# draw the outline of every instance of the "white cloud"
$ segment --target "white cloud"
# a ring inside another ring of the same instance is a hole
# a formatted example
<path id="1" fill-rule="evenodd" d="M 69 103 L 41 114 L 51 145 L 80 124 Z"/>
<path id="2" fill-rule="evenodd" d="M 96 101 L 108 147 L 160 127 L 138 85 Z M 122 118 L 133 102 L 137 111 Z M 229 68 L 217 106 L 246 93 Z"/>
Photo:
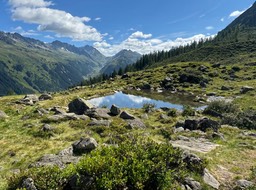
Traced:
<path id="1" fill-rule="evenodd" d="M 222 19 L 221 17 L 221 22 L 224 22 L 225 20 L 224 16 Z"/>
<path id="2" fill-rule="evenodd" d="M 115 38 L 111 36 L 110 38 L 109 36 L 109 40 L 113 40 Z"/>
<path id="3" fill-rule="evenodd" d="M 209 30 L 213 30 L 215 28 L 212 26 L 208 26 L 204 29 Z"/>
<path id="4" fill-rule="evenodd" d="M 240 16 L 244 11 L 245 13 L 245 10 L 241 11 L 237 11 L 239 10 L 233 12 L 228 16 L 231 17 L 236 17 Z"/>
<path id="5" fill-rule="evenodd" d="M 96 29 L 84 23 L 90 21 L 90 18 L 86 17 L 77 17 L 70 14 L 64 11 L 55 9 L 47 8 L 53 3 L 49 1 L 39 0 L 9 0 L 9 2 L 12 7 L 12 18 L 15 20 L 21 20 L 27 23 L 38 24 L 37 30 L 42 31 L 48 31 L 56 33 L 56 37 L 68 37 L 76 41 L 101 41 L 103 37 Z"/>
<path id="6" fill-rule="evenodd" d="M 152 36 L 152 34 L 145 34 L 140 31 L 136 31 L 138 32 L 134 32 L 129 38 L 133 39 L 142 38 L 146 39 L 147 38 L 151 38 Z"/>
<path id="7" fill-rule="evenodd" d="M 93 20 L 97 21 L 102 20 L 100 19 L 102 18 L 98 17 Z"/>
<path id="8" fill-rule="evenodd" d="M 117 53 L 123 49 L 129 49 L 133 51 L 135 51 L 141 54 L 145 54 L 156 51 L 166 50 L 170 50 L 171 48 L 189 44 L 194 41 L 199 41 L 199 40 L 208 38 L 211 36 L 205 36 L 207 35 L 200 34 L 187 38 L 178 38 L 174 40 L 166 40 L 164 41 L 157 38 L 147 37 L 149 38 L 133 38 L 136 36 L 138 37 L 142 35 L 137 35 L 138 34 L 143 34 L 142 32 L 138 31 L 137 31 L 135 36 L 134 32 L 133 34 L 132 34 L 126 39 L 120 43 L 111 45 L 105 41 L 100 42 L 96 42 L 94 43 L 94 47 L 98 49 L 100 51 L 105 55 L 107 56 L 111 56 Z"/>

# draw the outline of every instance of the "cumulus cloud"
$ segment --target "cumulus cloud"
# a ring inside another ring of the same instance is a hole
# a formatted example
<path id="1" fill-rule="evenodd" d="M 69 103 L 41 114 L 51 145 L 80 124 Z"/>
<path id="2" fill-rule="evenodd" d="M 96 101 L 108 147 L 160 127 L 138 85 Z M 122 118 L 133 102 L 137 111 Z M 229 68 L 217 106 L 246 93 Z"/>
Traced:
<path id="1" fill-rule="evenodd" d="M 102 18 L 98 17 L 93 20 L 97 21 L 102 20 L 100 19 Z"/>
<path id="2" fill-rule="evenodd" d="M 166 50 L 170 50 L 171 48 L 189 44 L 194 41 L 199 41 L 199 40 L 208 38 L 211 36 L 205 36 L 207 35 L 200 34 L 187 38 L 178 38 L 174 40 L 166 40 L 164 41 L 157 38 L 152 38 L 152 34 L 146 38 L 142 38 L 140 37 L 146 35 L 141 32 L 142 31 L 137 31 L 129 36 L 129 37 L 120 43 L 111 45 L 105 41 L 100 42 L 96 42 L 94 43 L 94 47 L 98 49 L 100 51 L 105 55 L 107 56 L 111 56 L 117 53 L 123 49 L 129 49 L 133 51 L 135 51 L 141 54 L 145 54 L 156 51 Z M 138 34 L 142 34 L 143 35 L 138 35 Z"/>
<path id="3" fill-rule="evenodd" d="M 139 31 L 135 32 L 128 38 L 134 39 L 138 38 L 142 38 L 146 39 L 147 38 L 151 38 L 152 36 L 152 34 L 144 34 L 143 32 Z"/>
<path id="4" fill-rule="evenodd" d="M 241 15 L 241 14 L 245 12 L 245 10 L 241 11 L 237 11 L 239 10 L 233 12 L 228 16 L 231 17 L 237 17 Z"/>
<path id="5" fill-rule="evenodd" d="M 38 24 L 37 30 L 42 31 L 48 31 L 56 33 L 56 37 L 68 37 L 76 41 L 101 41 L 103 37 L 96 29 L 84 23 L 91 21 L 89 17 L 77 17 L 70 14 L 64 11 L 55 9 L 49 8 L 49 6 L 53 5 L 51 1 L 37 0 L 8 0 L 12 8 L 12 18 L 15 20 L 21 20 L 27 23 Z"/>

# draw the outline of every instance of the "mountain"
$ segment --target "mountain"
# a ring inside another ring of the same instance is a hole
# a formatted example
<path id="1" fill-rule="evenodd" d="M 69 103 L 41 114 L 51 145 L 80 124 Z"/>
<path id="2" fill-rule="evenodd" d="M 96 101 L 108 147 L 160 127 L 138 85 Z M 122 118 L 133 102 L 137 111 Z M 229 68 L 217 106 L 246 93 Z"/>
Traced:
<path id="1" fill-rule="evenodd" d="M 141 56 L 139 53 L 129 50 L 123 50 L 121 51 L 112 57 L 107 61 L 105 65 L 101 70 L 100 72 L 106 74 L 111 74 L 115 69 L 118 73 L 118 71 L 121 67 L 123 69 L 127 66 L 131 64 L 136 62 Z"/>
<path id="2" fill-rule="evenodd" d="M 79 83 L 85 78 L 98 73 L 106 64 L 110 64 L 108 60 L 117 65 L 123 65 L 135 62 L 139 55 L 137 53 L 125 50 L 112 57 L 107 57 L 102 54 L 96 49 L 88 45 L 83 47 L 79 47 L 58 41 L 54 41 L 51 43 L 45 43 L 35 39 L 24 37 L 17 33 L 8 33 L 0 32 L 0 95 L 13 94 L 30 93 L 46 91 L 57 91 L 62 90 Z M 111 72 L 111 67 L 107 70 Z"/>

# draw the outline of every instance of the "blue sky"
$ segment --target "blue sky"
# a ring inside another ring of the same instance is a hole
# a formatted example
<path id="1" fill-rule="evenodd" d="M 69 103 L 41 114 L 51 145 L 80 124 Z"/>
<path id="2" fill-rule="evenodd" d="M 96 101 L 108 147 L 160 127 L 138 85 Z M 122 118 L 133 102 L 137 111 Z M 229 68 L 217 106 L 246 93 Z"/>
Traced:
<path id="1" fill-rule="evenodd" d="M 223 29 L 245 10 L 253 4 L 255 0 L 180 0 L 176 1 L 166 0 L 78 0 L 74 1 L 68 0 L 0 0 L 0 30 L 7 32 L 18 32 L 25 36 L 35 38 L 47 42 L 58 40 L 79 46 L 92 45 L 106 55 L 112 55 L 123 49 L 130 49 L 138 52 L 142 54 L 164 49 L 166 50 L 176 46 L 187 44 L 191 41 L 217 34 L 217 32 Z"/>

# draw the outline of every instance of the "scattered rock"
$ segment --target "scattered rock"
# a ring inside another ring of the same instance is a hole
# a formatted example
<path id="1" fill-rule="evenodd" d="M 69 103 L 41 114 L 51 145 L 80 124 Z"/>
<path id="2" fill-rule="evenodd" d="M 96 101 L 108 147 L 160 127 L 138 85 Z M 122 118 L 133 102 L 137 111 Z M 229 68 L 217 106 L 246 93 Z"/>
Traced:
<path id="1" fill-rule="evenodd" d="M 140 120 L 141 119 L 135 118 L 137 119 L 127 120 L 128 126 L 125 128 L 129 129 L 142 128 L 146 128 L 145 124 Z"/>
<path id="2" fill-rule="evenodd" d="M 244 94 L 250 91 L 254 90 L 254 88 L 250 86 L 243 86 L 242 88 L 241 86 L 240 93 L 243 94 Z"/>
<path id="3" fill-rule="evenodd" d="M 135 119 L 135 116 L 132 115 L 125 111 L 124 111 L 120 114 L 120 118 L 125 119 L 131 119 L 129 120 Z"/>
<path id="4" fill-rule="evenodd" d="M 47 109 L 41 108 L 37 108 L 39 109 L 35 110 L 35 113 L 37 113 L 41 116 L 43 116 L 45 114 L 49 114 L 49 111 L 45 110 Z"/>
<path id="5" fill-rule="evenodd" d="M 83 113 L 89 109 L 92 109 L 93 107 L 93 105 L 92 105 L 87 101 L 81 98 L 76 98 L 78 99 L 75 99 L 71 102 L 68 104 L 69 109 L 69 113 L 70 112 L 80 115 L 85 114 Z"/>
<path id="6" fill-rule="evenodd" d="M 212 135 L 212 138 L 215 138 L 220 139 L 224 141 L 225 141 L 224 135 L 221 133 L 214 132 Z"/>
<path id="7" fill-rule="evenodd" d="M 240 190 L 246 189 L 253 186 L 255 184 L 253 182 L 242 179 L 240 181 L 239 179 L 236 183 L 236 188 L 238 189 L 242 189 Z"/>
<path id="8" fill-rule="evenodd" d="M 231 89 L 231 87 L 226 86 L 222 86 L 221 88 L 221 90 L 226 91 L 232 90 Z"/>
<path id="9" fill-rule="evenodd" d="M 44 124 L 41 129 L 43 132 L 48 132 L 53 131 L 56 129 L 48 124 Z"/>
<path id="10" fill-rule="evenodd" d="M 39 97 L 39 101 L 50 100 L 52 99 L 52 96 L 49 94 L 43 94 Z"/>
<path id="11" fill-rule="evenodd" d="M 209 96 L 216 96 L 218 94 L 215 92 L 210 92 L 205 95 Z"/>
<path id="12" fill-rule="evenodd" d="M 53 111 L 55 115 L 62 114 L 64 114 L 62 115 L 66 114 L 66 111 L 59 107 L 54 107 L 49 110 L 52 111 Z"/>
<path id="13" fill-rule="evenodd" d="M 112 115 L 116 116 L 120 114 L 121 112 L 120 108 L 115 105 L 112 105 L 110 111 L 111 115 Z"/>
<path id="14" fill-rule="evenodd" d="M 177 133 L 185 131 L 184 130 L 184 128 L 183 127 L 179 127 L 174 129 L 174 133 Z"/>
<path id="15" fill-rule="evenodd" d="M 95 149 L 98 145 L 95 139 L 93 138 L 81 138 L 80 140 L 75 142 L 75 143 L 72 144 L 73 149 L 73 153 L 76 154 L 80 155 L 81 154 L 87 153 Z"/>
<path id="16" fill-rule="evenodd" d="M 219 145 L 213 143 L 208 141 L 208 140 L 203 138 L 199 138 L 197 139 L 192 137 L 190 138 L 186 137 L 186 139 L 181 139 L 174 141 L 170 141 L 170 142 L 174 147 L 178 147 L 184 150 L 193 151 L 201 153 L 205 153 L 209 152 L 219 146 Z"/>
<path id="17" fill-rule="evenodd" d="M 38 96 L 34 94 L 29 94 L 31 95 L 27 95 L 22 99 L 17 101 L 16 103 L 21 104 L 29 105 L 33 105 L 39 101 L 39 100 Z"/>
<path id="18" fill-rule="evenodd" d="M 4 119 L 9 117 L 8 116 L 5 112 L 0 110 L 0 119 Z"/>
<path id="19" fill-rule="evenodd" d="M 211 175 L 209 171 L 205 168 L 204 171 L 203 178 L 204 182 L 215 189 L 219 189 L 220 183 L 214 178 L 215 177 Z"/>
<path id="20" fill-rule="evenodd" d="M 162 113 L 159 117 L 161 118 L 159 119 L 167 120 L 169 117 L 167 115 L 163 114 Z"/>
<path id="21" fill-rule="evenodd" d="M 23 180 L 22 184 L 22 188 L 25 188 L 27 190 L 37 190 L 36 185 L 35 187 L 34 182 L 32 178 L 25 178 L 27 179 Z"/>
<path id="22" fill-rule="evenodd" d="M 111 121 L 107 120 L 94 120 L 92 121 L 87 125 L 92 126 L 104 126 L 109 127 L 111 123 Z"/>
<path id="23" fill-rule="evenodd" d="M 207 118 L 202 118 L 204 119 L 189 119 L 185 120 L 184 126 L 183 126 L 186 131 L 186 129 L 193 130 L 200 130 L 204 132 L 206 132 L 207 129 L 213 129 L 213 131 L 217 132 L 219 127 L 220 127 L 219 123 L 218 122 Z"/>
<path id="24" fill-rule="evenodd" d="M 87 120 L 88 118 L 88 116 L 84 115 L 79 115 L 72 113 L 64 113 L 66 114 L 61 114 L 50 116 L 47 118 L 49 121 L 58 122 L 69 120 Z"/>
<path id="25" fill-rule="evenodd" d="M 189 177 L 185 178 L 185 184 L 189 186 L 192 190 L 201 190 L 202 189 L 201 184 L 197 181 L 196 181 L 192 178 L 187 178 Z"/>
<path id="26" fill-rule="evenodd" d="M 101 119 L 107 119 L 111 117 L 109 114 L 110 112 L 110 110 L 106 108 L 90 108 L 92 109 L 88 109 L 83 113 L 86 115 L 92 118 Z"/>

